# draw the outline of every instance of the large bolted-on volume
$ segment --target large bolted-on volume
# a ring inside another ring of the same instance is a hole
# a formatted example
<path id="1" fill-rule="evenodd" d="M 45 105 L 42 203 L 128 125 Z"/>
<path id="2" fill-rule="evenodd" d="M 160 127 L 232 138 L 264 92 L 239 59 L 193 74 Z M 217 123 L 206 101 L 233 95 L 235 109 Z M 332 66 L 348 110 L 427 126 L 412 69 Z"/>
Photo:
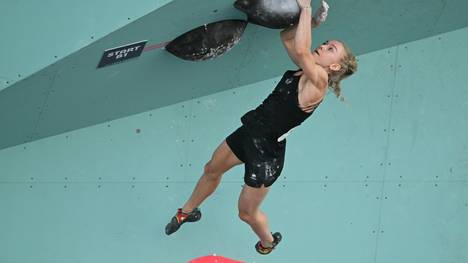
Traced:
<path id="1" fill-rule="evenodd" d="M 300 8 L 296 0 L 238 0 L 234 2 L 234 7 L 247 14 L 248 22 L 274 29 L 280 29 L 287 28 L 295 24 L 299 21 L 300 13 Z"/>
<path id="2" fill-rule="evenodd" d="M 197 61 L 212 59 L 225 53 L 238 43 L 248 23 L 244 20 L 239 20 L 224 20 L 203 25 L 187 32 L 181 35 L 169 43 L 165 48 L 170 53 L 184 60 Z"/>

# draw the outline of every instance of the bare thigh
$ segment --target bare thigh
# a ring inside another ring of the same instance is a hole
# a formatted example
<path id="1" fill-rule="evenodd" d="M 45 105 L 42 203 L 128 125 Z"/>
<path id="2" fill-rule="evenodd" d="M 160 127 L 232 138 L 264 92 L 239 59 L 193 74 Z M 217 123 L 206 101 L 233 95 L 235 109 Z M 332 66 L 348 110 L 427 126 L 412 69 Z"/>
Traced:
<path id="1" fill-rule="evenodd" d="M 210 161 L 206 164 L 205 169 L 207 172 L 215 174 L 222 174 L 230 169 L 235 166 L 244 163 L 237 158 L 237 157 L 232 151 L 224 139 L 223 141 L 217 148 L 214 152 Z"/>
<path id="2" fill-rule="evenodd" d="M 251 187 L 247 185 L 244 185 L 239 198 L 238 205 L 239 210 L 240 214 L 251 214 L 257 211 L 269 191 L 270 187 L 264 187 L 263 184 L 261 188 L 257 188 Z"/>

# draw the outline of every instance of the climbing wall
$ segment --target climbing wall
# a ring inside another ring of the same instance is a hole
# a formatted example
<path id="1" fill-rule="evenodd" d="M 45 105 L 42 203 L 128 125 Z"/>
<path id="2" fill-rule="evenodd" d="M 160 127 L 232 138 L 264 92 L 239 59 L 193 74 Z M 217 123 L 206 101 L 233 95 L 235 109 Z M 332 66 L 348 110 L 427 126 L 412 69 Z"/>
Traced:
<path id="1" fill-rule="evenodd" d="M 184 225 L 181 230 L 169 237 L 164 234 L 165 224 L 188 197 L 215 147 L 240 124 L 239 118 L 246 111 L 256 106 L 273 88 L 279 77 L 188 100 L 165 107 L 122 118 L 13 147 L 0 151 L 0 263 L 55 262 L 155 262 L 180 263 L 204 255 L 216 254 L 248 262 L 341 262 L 374 263 L 394 262 L 459 263 L 468 262 L 468 136 L 468 95 L 465 57 L 467 28 L 359 56 L 359 73 L 343 83 L 345 102 L 340 102 L 331 93 L 310 119 L 288 137 L 285 168 L 280 179 L 275 183 L 262 208 L 269 217 L 272 230 L 283 232 L 284 240 L 270 256 L 258 256 L 253 247 L 257 238 L 237 216 L 237 200 L 242 184 L 243 167 L 239 166 L 226 173 L 218 190 L 202 207 L 203 217 L 199 223 Z"/>

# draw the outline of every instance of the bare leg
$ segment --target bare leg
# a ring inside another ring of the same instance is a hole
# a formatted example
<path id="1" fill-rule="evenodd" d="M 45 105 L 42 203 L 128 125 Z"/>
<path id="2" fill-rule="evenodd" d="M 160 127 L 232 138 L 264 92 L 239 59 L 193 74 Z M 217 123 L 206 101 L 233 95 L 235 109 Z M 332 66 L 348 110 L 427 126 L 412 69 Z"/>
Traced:
<path id="1" fill-rule="evenodd" d="M 213 193 L 221 181 L 221 175 L 217 176 L 211 176 L 204 173 L 199 180 L 191 196 L 182 208 L 182 211 L 187 213 L 191 212 L 195 208 L 199 207 L 205 199 Z"/>
<path id="2" fill-rule="evenodd" d="M 213 154 L 212 159 L 205 165 L 203 174 L 199 180 L 190 198 L 185 204 L 182 209 L 185 212 L 189 212 L 196 208 L 200 206 L 205 199 L 213 193 L 221 181 L 222 175 L 234 166 L 242 163 L 234 154 L 225 141 L 223 141 L 218 147 Z"/>
<path id="3" fill-rule="evenodd" d="M 240 195 L 238 204 L 239 208 L 239 217 L 245 222 L 250 225 L 252 229 L 257 235 L 261 241 L 264 247 L 271 247 L 274 240 L 268 225 L 268 220 L 265 214 L 259 209 L 260 205 L 269 191 L 269 188 L 262 186 L 262 188 L 254 188 L 247 185 L 244 185 L 243 189 Z"/>

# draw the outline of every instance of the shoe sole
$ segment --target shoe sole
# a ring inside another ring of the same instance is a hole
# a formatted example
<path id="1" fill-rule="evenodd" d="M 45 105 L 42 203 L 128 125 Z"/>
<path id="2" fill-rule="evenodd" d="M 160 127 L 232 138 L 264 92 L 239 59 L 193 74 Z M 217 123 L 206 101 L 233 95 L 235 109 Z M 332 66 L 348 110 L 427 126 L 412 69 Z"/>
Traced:
<path id="1" fill-rule="evenodd" d="M 188 217 L 183 221 L 180 224 L 178 221 L 175 215 L 171 220 L 171 222 L 166 225 L 165 231 L 166 235 L 170 235 L 175 232 L 179 229 L 181 225 L 187 222 L 195 222 L 200 220 L 201 218 L 201 213 L 197 208 L 197 212 L 194 214 Z"/>

